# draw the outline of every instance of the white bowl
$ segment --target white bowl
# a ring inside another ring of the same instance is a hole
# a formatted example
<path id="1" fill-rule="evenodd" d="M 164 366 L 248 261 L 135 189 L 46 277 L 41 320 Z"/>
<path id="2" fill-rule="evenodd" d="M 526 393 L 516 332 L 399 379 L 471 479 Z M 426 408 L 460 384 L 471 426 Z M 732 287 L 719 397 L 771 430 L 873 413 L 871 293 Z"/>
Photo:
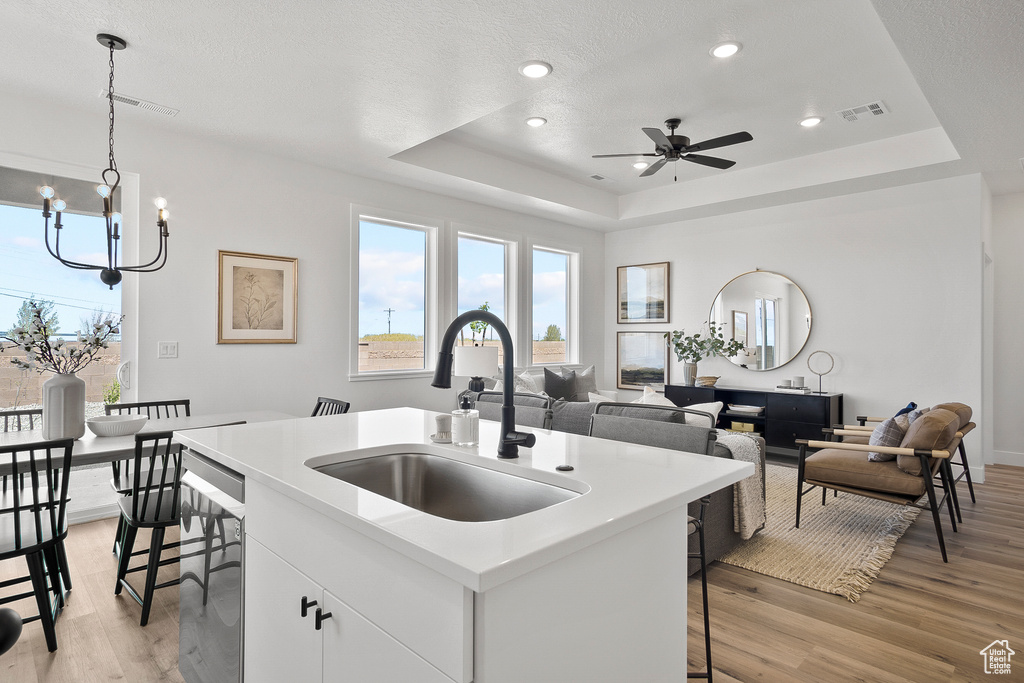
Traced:
<path id="1" fill-rule="evenodd" d="M 149 418 L 147 415 L 115 415 L 94 417 L 86 420 L 87 427 L 98 437 L 110 437 L 131 435 L 141 430 Z"/>

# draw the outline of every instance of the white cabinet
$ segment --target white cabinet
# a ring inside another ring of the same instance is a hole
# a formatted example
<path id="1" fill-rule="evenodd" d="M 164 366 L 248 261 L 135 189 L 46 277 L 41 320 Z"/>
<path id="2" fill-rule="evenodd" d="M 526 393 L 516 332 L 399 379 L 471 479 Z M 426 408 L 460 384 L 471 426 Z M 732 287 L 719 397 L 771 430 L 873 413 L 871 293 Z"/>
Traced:
<path id="1" fill-rule="evenodd" d="M 246 682 L 315 681 L 349 680 L 364 683 L 392 683 L 400 681 L 415 681 L 419 683 L 451 683 L 451 679 L 352 609 L 343 601 L 326 590 L 249 536 L 247 540 L 246 555 L 245 672 Z"/>

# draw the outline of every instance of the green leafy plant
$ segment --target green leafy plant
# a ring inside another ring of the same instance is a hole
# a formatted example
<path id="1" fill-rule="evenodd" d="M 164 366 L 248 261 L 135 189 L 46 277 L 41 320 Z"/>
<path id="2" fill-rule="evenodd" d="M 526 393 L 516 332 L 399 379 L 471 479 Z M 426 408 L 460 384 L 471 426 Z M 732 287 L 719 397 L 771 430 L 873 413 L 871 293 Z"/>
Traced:
<path id="1" fill-rule="evenodd" d="M 552 324 L 547 327 L 544 337 L 540 341 L 563 341 L 560 328 L 556 325 Z"/>
<path id="2" fill-rule="evenodd" d="M 733 357 L 745 348 L 743 344 L 734 339 L 726 340 L 722 331 L 725 325 L 717 325 L 713 320 L 704 324 L 703 333 L 699 332 L 693 335 L 685 336 L 685 330 L 677 330 L 663 334 L 679 361 L 697 363 L 705 358 L 718 356 L 727 357 Z"/>
<path id="3" fill-rule="evenodd" d="M 472 336 L 472 340 L 475 345 L 476 338 L 476 334 L 479 334 L 482 342 L 485 338 L 486 333 L 490 324 L 483 321 L 475 321 L 469 323 Z M 477 310 L 486 311 L 490 311 L 489 302 L 485 301 Z"/>
<path id="4" fill-rule="evenodd" d="M 115 378 L 109 384 L 103 388 L 103 401 L 105 405 L 111 405 L 119 403 L 121 399 L 121 387 L 119 383 Z"/>

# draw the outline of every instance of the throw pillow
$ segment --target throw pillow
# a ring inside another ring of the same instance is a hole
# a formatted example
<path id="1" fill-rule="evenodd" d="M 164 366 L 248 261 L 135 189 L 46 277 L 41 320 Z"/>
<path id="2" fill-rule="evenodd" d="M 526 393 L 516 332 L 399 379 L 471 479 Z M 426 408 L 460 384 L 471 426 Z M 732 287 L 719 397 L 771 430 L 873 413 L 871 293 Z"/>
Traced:
<path id="1" fill-rule="evenodd" d="M 588 392 L 588 398 L 589 402 L 595 403 L 612 401 L 613 400 L 601 394 L 592 392 Z"/>
<path id="2" fill-rule="evenodd" d="M 711 424 L 707 424 L 708 420 L 701 416 L 686 414 L 686 423 L 715 429 L 720 411 L 724 408 L 723 402 L 710 402 L 712 403 L 692 404 L 684 407 L 703 412 L 710 413 L 713 417 Z"/>
<path id="3" fill-rule="evenodd" d="M 909 413 L 918 407 L 915 402 L 910 402 L 907 406 L 899 411 L 894 417 Z"/>
<path id="4" fill-rule="evenodd" d="M 503 392 L 503 380 L 497 380 L 494 384 L 490 391 Z"/>
<path id="5" fill-rule="evenodd" d="M 649 386 L 645 386 L 643 395 L 638 399 L 632 401 L 632 403 L 661 405 L 674 406 L 675 404 Z"/>
<path id="6" fill-rule="evenodd" d="M 896 418 L 894 417 L 883 421 L 873 430 L 868 443 L 873 446 L 896 447 L 900 446 L 905 435 Z M 872 452 L 868 452 L 868 460 L 874 462 L 884 462 L 896 459 L 895 455 Z"/>
<path id="7" fill-rule="evenodd" d="M 596 366 L 592 365 L 582 370 L 575 371 L 576 377 L 576 388 L 577 400 L 584 401 L 589 394 L 597 392 L 597 385 L 595 367 Z"/>
<path id="8" fill-rule="evenodd" d="M 925 408 L 914 410 L 909 413 L 903 413 L 895 416 L 895 420 L 905 434 L 908 431 L 911 424 L 922 415 L 932 409 L 926 406 Z"/>
<path id="9" fill-rule="evenodd" d="M 568 401 L 575 401 L 577 393 L 576 380 L 576 372 L 571 370 L 566 374 L 559 374 L 547 368 L 544 368 L 544 378 L 545 392 L 551 397 L 555 399 L 564 399 Z"/>
<path id="10" fill-rule="evenodd" d="M 515 385 L 514 390 L 518 393 L 531 393 L 535 394 L 540 393 L 540 389 L 537 385 L 533 377 L 526 370 L 522 374 L 514 376 L 515 380 Z"/>

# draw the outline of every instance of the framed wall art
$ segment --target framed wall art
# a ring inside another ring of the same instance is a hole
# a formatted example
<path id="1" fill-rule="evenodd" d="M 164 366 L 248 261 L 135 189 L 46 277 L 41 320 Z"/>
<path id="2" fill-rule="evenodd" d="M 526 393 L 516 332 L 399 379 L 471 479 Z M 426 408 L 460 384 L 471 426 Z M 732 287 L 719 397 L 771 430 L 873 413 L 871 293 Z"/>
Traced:
<path id="1" fill-rule="evenodd" d="M 297 302 L 297 258 L 292 258 L 219 250 L 218 255 L 219 262 L 218 323 L 218 343 L 295 343 L 297 326 L 296 314 Z"/>
<path id="2" fill-rule="evenodd" d="M 669 262 L 626 266 L 617 267 L 617 323 L 669 323 Z"/>
<path id="3" fill-rule="evenodd" d="M 617 337 L 617 388 L 626 389 L 642 389 L 648 385 L 662 393 L 668 380 L 668 358 L 669 349 L 664 337 L 664 332 L 618 332 Z"/>

